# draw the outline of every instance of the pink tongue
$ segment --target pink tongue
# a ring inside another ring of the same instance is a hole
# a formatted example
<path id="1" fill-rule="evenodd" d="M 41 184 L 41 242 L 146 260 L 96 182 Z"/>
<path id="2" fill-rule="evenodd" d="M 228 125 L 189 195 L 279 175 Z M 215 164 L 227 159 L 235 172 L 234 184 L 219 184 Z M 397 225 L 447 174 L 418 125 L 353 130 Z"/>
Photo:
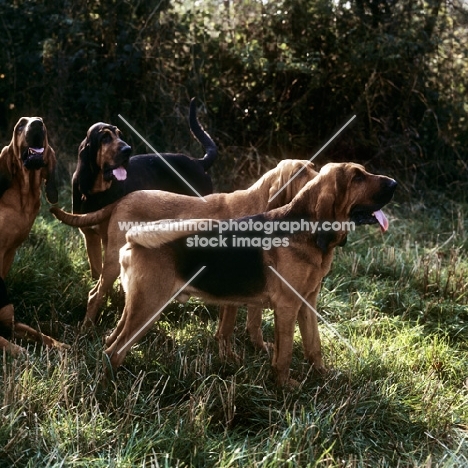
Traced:
<path id="1" fill-rule="evenodd" d="M 373 215 L 377 220 L 381 227 L 382 232 L 386 232 L 389 226 L 389 222 L 382 210 L 379 210 L 375 212 L 374 211 Z"/>
<path id="2" fill-rule="evenodd" d="M 127 171 L 122 167 L 118 167 L 112 171 L 116 179 L 120 181 L 123 180 L 125 180 L 127 176 Z"/>

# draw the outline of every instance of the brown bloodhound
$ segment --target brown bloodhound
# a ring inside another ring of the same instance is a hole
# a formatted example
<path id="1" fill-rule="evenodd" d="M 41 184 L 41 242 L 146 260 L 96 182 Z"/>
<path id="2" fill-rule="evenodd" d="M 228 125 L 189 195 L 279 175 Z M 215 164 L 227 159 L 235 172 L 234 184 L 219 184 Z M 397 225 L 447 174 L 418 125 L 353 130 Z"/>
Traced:
<path id="1" fill-rule="evenodd" d="M 27 334 L 32 338 L 50 345 L 56 344 L 54 340 L 39 333 L 26 325 L 14 322 L 13 306 L 8 302 L 5 285 L 3 281 L 7 274 L 13 262 L 16 250 L 27 237 L 40 208 L 41 185 L 45 180 L 46 197 L 50 203 L 57 203 L 58 195 L 55 183 L 55 167 L 56 163 L 55 152 L 49 144 L 46 127 L 40 117 L 21 117 L 15 126 L 10 144 L 2 149 L 0 156 L 0 333 L 3 338 L 5 334 L 10 335 L 13 327 L 17 336 L 23 336 Z M 0 342 L 0 348 L 6 348 L 13 352 L 19 349 L 2 338 Z"/>
<path id="2" fill-rule="evenodd" d="M 161 190 L 188 195 L 206 195 L 213 192 L 211 177 L 206 173 L 217 157 L 217 146 L 201 126 L 196 116 L 196 104 L 193 98 L 190 104 L 189 122 L 192 133 L 207 152 L 203 158 L 198 159 L 182 154 L 164 153 L 160 155 L 152 154 L 136 155 L 130 158 L 132 149 L 122 138 L 122 134 L 116 126 L 100 122 L 91 126 L 79 147 L 77 167 L 72 178 L 73 199 L 72 197 L 73 213 L 88 213 L 96 211 L 114 202 L 129 193 L 139 190 Z M 98 227 L 88 226 L 81 229 L 84 236 L 93 279 L 100 277 L 102 266 L 102 249 L 105 245 L 106 228 L 102 225 Z"/>
<path id="3" fill-rule="evenodd" d="M 159 191 L 140 191 L 129 194 L 115 204 L 106 207 L 98 212 L 81 215 L 73 215 L 54 207 L 50 210 L 57 218 L 66 224 L 82 228 L 86 226 L 97 225 L 102 232 L 107 228 L 107 238 L 103 268 L 98 282 L 89 294 L 85 323 L 92 324 L 96 320 L 103 298 L 119 275 L 119 250 L 125 243 L 125 234 L 129 227 L 135 223 L 147 222 L 169 218 L 203 218 L 208 217 L 216 219 L 241 217 L 272 209 L 290 202 L 303 186 L 317 174 L 312 163 L 300 160 L 283 160 L 248 189 L 227 193 L 207 195 L 204 200 L 196 198 Z M 236 308 L 228 313 L 222 313 L 217 335 L 220 345 L 220 355 L 235 358 L 230 345 L 230 339 L 235 324 Z M 261 310 L 249 309 L 247 328 L 253 344 L 258 348 L 266 349 L 261 330 Z"/>
<path id="4" fill-rule="evenodd" d="M 5 278 L 13 262 L 16 250 L 27 237 L 36 217 L 40 207 L 42 182 L 45 181 L 47 200 L 51 203 L 57 203 L 58 196 L 55 184 L 55 152 L 48 143 L 46 126 L 40 117 L 22 117 L 15 126 L 10 144 L 4 147 L 0 155 L 0 277 Z"/>
<path id="5" fill-rule="evenodd" d="M 386 230 L 388 222 L 380 209 L 392 199 L 397 183 L 388 177 L 368 173 L 362 166 L 351 163 L 325 165 L 316 177 L 303 188 L 289 204 L 262 214 L 235 220 L 239 225 L 272 223 L 276 229 L 270 238 L 256 229 L 240 233 L 233 227 L 222 232 L 227 242 L 221 246 L 220 221 L 206 220 L 172 220 L 168 228 L 167 220 L 142 228 L 134 228 L 127 233 L 127 243 L 120 251 L 121 279 L 126 295 L 126 302 L 123 314 L 116 328 L 107 340 L 105 352 L 113 370 L 119 367 L 133 344 L 146 334 L 172 296 L 185 301 L 190 296 L 200 297 L 211 303 L 244 304 L 274 308 L 275 334 L 272 365 L 279 385 L 293 383 L 289 378 L 295 323 L 304 300 L 315 310 L 322 279 L 329 272 L 335 247 L 345 242 L 348 231 L 339 228 L 352 222 L 357 225 L 378 223 Z M 301 329 L 306 356 L 314 366 L 321 363 L 320 339 L 316 319 Z M 318 223 L 322 228 L 312 233 L 306 230 L 291 234 L 282 223 L 305 221 Z M 240 235 L 246 236 L 250 243 L 233 246 Z M 212 222 L 213 232 L 204 231 L 200 226 Z M 206 238 L 196 245 L 197 236 Z M 266 239 L 271 248 L 262 248 Z"/>

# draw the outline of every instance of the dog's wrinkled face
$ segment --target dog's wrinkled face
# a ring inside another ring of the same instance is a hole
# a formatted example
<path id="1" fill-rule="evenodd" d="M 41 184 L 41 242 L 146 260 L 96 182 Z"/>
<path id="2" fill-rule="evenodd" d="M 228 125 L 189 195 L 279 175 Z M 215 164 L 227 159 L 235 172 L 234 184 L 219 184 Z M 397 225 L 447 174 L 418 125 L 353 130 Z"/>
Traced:
<path id="1" fill-rule="evenodd" d="M 122 135 L 119 129 L 114 126 L 100 122 L 95 124 L 88 130 L 87 137 L 87 145 L 96 156 L 96 163 L 102 172 L 104 181 L 109 182 L 114 179 L 123 181 L 126 177 L 126 167 L 132 151 L 131 147 L 122 139 Z"/>
<path id="2" fill-rule="evenodd" d="M 47 161 L 45 161 L 46 150 L 48 145 L 47 140 L 47 133 L 46 128 L 41 118 L 37 117 L 22 117 L 15 126 L 13 136 L 13 143 L 16 149 L 15 154 L 20 155 L 21 160 L 27 170 L 37 170 L 47 165 Z"/>
<path id="3" fill-rule="evenodd" d="M 377 175 L 367 172 L 363 166 L 353 163 L 332 163 L 324 166 L 320 172 L 320 176 L 330 179 L 329 187 L 333 179 L 335 195 L 334 208 L 335 219 L 338 219 L 338 213 L 341 214 L 340 218 L 352 221 L 357 225 L 370 224 L 379 224 L 383 232 L 388 229 L 388 221 L 381 209 L 381 208 L 391 201 L 398 182 L 390 178 L 382 175 Z"/>

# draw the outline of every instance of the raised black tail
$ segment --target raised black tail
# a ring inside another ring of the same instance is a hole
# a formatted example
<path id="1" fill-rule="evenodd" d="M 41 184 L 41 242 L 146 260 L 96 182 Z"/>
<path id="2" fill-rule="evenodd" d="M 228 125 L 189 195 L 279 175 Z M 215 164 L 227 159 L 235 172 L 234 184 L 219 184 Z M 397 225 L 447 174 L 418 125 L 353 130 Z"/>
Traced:
<path id="1" fill-rule="evenodd" d="M 218 154 L 217 146 L 211 138 L 209 134 L 205 131 L 199 122 L 197 118 L 196 99 L 192 98 L 190 103 L 189 120 L 190 128 L 195 138 L 200 142 L 204 149 L 206 153 L 204 157 L 200 161 L 204 169 L 207 170 L 212 166 Z"/>

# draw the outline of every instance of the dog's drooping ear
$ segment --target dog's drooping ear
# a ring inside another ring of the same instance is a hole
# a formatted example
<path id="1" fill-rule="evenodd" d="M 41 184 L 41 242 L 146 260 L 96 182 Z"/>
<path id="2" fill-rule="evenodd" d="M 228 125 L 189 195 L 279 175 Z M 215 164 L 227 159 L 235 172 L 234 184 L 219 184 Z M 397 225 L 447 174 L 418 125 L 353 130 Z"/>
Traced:
<path id="1" fill-rule="evenodd" d="M 324 255 L 328 253 L 330 248 L 333 248 L 337 246 L 341 247 L 345 245 L 347 241 L 347 233 L 343 231 L 318 231 L 316 239 L 316 243 L 319 248 Z"/>
<path id="2" fill-rule="evenodd" d="M 8 172 L 2 172 L 0 168 L 0 199 L 4 193 L 9 188 L 10 188 L 12 181 L 12 177 L 10 173 Z"/>
<path id="3" fill-rule="evenodd" d="M 322 221 L 344 221 L 344 219 L 338 219 L 338 213 L 345 213 L 344 208 L 348 202 L 347 198 L 348 178 L 345 169 L 339 164 L 330 163 L 324 166 L 319 173 L 321 177 L 321 188 L 318 194 L 315 209 L 317 220 Z"/>
<path id="4" fill-rule="evenodd" d="M 43 177 L 45 180 L 45 185 L 46 197 L 49 203 L 54 204 L 58 203 L 58 192 L 56 184 L 56 162 L 55 151 L 48 145 L 47 153 L 44 158 L 46 162 L 46 167 L 44 168 Z"/>
<path id="5" fill-rule="evenodd" d="M 94 181 L 98 174 L 99 169 L 95 162 L 95 158 L 93 158 L 91 143 L 89 142 L 88 138 L 85 138 L 80 145 L 78 153 L 78 166 L 77 170 L 78 176 L 78 185 L 82 194 L 89 195 L 93 188 Z"/>
<path id="6" fill-rule="evenodd" d="M 315 208 L 315 213 L 318 221 L 321 222 L 327 221 L 332 223 L 335 221 L 347 221 L 337 214 L 344 213 L 344 208 L 348 202 L 347 198 L 348 178 L 344 169 L 341 165 L 327 164 L 320 172 L 321 180 L 320 189 L 318 193 Z M 343 231 L 330 230 L 328 231 L 318 231 L 316 244 L 325 255 L 331 247 L 346 245 L 347 237 L 347 233 Z"/>

